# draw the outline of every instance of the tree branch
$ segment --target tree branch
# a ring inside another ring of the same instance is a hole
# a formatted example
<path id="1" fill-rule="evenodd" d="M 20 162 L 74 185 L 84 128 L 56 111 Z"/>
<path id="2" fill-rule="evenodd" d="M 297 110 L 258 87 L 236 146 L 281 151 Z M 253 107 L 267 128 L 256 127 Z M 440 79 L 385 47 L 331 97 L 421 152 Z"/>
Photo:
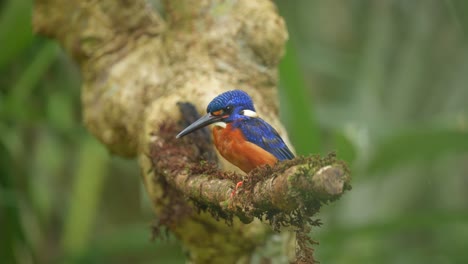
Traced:
<path id="1" fill-rule="evenodd" d="M 219 171 L 215 165 L 203 161 L 204 154 L 209 153 L 209 149 L 200 151 L 211 143 L 204 133 L 199 133 L 182 143 L 173 137 L 177 132 L 177 126 L 165 125 L 158 130 L 163 137 L 159 137 L 151 143 L 149 157 L 152 161 L 153 167 L 158 169 L 168 183 L 179 191 L 198 203 L 217 210 L 224 210 L 225 216 L 236 215 L 246 223 L 251 222 L 255 216 L 261 219 L 263 215 L 273 212 L 290 213 L 305 205 L 309 206 L 314 205 L 305 216 L 309 217 L 317 212 L 321 204 L 339 198 L 345 190 L 350 189 L 350 179 L 349 172 L 345 164 L 336 160 L 334 154 L 324 158 L 317 157 L 297 158 L 292 161 L 280 163 L 273 167 L 265 167 L 257 169 L 245 176 L 239 173 Z M 235 183 L 243 179 L 244 183 L 241 193 L 231 197 Z"/>

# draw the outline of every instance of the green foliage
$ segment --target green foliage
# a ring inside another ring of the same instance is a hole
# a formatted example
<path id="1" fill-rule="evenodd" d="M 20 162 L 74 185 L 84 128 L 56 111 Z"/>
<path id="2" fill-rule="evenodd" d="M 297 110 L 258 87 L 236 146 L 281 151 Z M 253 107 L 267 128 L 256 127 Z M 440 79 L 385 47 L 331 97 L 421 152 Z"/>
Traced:
<path id="1" fill-rule="evenodd" d="M 140 178 L 134 176 L 138 168 L 136 162 L 111 158 L 102 145 L 87 133 L 80 121 L 80 77 L 76 68 L 62 53 L 57 44 L 32 34 L 31 25 L 32 1 L 9 0 L 2 3 L 0 13 L 0 97 L 0 256 L 1 263 L 109 263 L 120 263 L 139 262 L 161 258 L 167 263 L 181 263 L 184 258 L 177 242 L 172 239 L 166 242 L 151 241 L 150 221 L 153 217 L 147 201 L 142 199 Z"/>
<path id="2" fill-rule="evenodd" d="M 0 41 L 2 49 L 0 53 L 0 70 L 3 70 L 13 60 L 30 45 L 33 39 L 31 23 L 30 24 L 31 4 L 32 4 L 30 0 L 14 1 L 10 1 L 12 0 L 3 2 L 0 19 Z"/>
<path id="3" fill-rule="evenodd" d="M 0 197 L 2 198 L 0 201 L 0 216 L 4 216 L 0 220 L 0 233 L 2 234 L 2 238 L 0 241 L 0 258 L 7 263 L 15 263 L 15 258 L 14 251 L 21 247 L 24 250 L 28 250 L 28 246 L 25 240 L 25 236 L 21 227 L 20 220 L 20 214 L 18 206 L 18 198 L 13 190 L 14 190 L 12 169 L 8 166 L 11 161 L 11 158 L 7 150 L 0 141 Z"/>
<path id="4" fill-rule="evenodd" d="M 287 87 L 286 91 L 281 90 L 280 93 L 281 102 L 285 105 L 281 108 L 287 111 L 288 115 L 285 119 L 285 123 L 290 129 L 291 137 L 297 141 L 292 143 L 301 142 L 306 142 L 306 144 L 299 143 L 295 144 L 297 154 L 302 155 L 306 155 L 312 151 L 316 152 L 320 150 L 320 138 L 318 126 L 315 119 L 313 111 L 313 104 L 306 92 L 302 74 L 298 64 L 296 51 L 290 42 L 287 45 L 287 51 L 280 65 L 280 78 L 282 87 Z"/>
<path id="5" fill-rule="evenodd" d="M 468 132 L 452 130 L 444 130 L 436 127 L 422 129 L 418 131 L 406 131 L 397 133 L 381 144 L 377 144 L 376 151 L 374 155 L 368 163 L 368 169 L 370 174 L 380 170 L 384 170 L 397 167 L 406 164 L 417 162 L 431 162 L 446 155 L 457 154 L 462 154 L 468 152 Z"/>
<path id="6" fill-rule="evenodd" d="M 280 68 L 280 95 L 282 117 L 289 131 L 295 148 L 300 154 L 337 152 L 338 158 L 346 160 L 351 166 L 354 188 L 333 205 L 322 208 L 320 217 L 325 225 L 312 231 L 312 238 L 321 244 L 315 247 L 316 258 L 323 263 L 461 263 L 468 258 L 466 247 L 468 228 L 466 180 L 468 149 L 468 74 L 467 36 L 468 32 L 468 6 L 466 1 L 398 1 L 394 0 L 324 1 L 299 0 L 295 1 L 278 1 L 279 10 L 286 18 L 291 40 Z M 176 240 L 149 242 L 150 230 L 147 220 L 153 217 L 136 173 L 138 168 L 135 162 L 110 157 L 99 143 L 88 134 L 81 123 L 80 96 L 80 78 L 77 70 L 55 43 L 33 35 L 31 31 L 31 1 L 6 0 L 0 6 L 0 235 L 0 259 L 6 263 L 55 263 L 59 262 L 114 263 L 143 262 L 182 263 L 184 258 Z"/>
<path id="7" fill-rule="evenodd" d="M 324 152 L 335 149 L 340 157 L 352 164 L 353 190 L 332 206 L 321 209 L 324 226 L 311 235 L 321 243 L 316 249 L 317 258 L 324 263 L 459 263 L 468 258 L 462 246 L 468 238 L 467 204 L 468 196 L 465 191 L 468 150 L 468 90 L 466 86 L 468 65 L 466 34 L 468 30 L 467 9 L 464 1 L 314 1 L 300 0 L 293 5 L 286 1 L 277 1 L 288 23 L 294 46 L 290 45 L 299 55 L 294 63 L 303 66 L 297 78 L 307 80 L 302 84 L 289 84 L 302 86 L 299 96 L 309 94 L 317 124 L 322 150 L 309 147 L 306 151 Z M 299 87 L 289 87 L 287 82 L 282 82 L 282 94 L 288 94 L 284 104 L 293 106 L 284 117 L 285 121 L 298 110 L 304 111 L 301 106 L 295 108 L 294 94 Z M 318 132 L 313 130 L 311 141 L 306 140 L 305 133 L 291 133 L 292 141 L 303 146 L 310 146 Z M 298 128 L 287 122 L 290 131 Z M 282 73 L 298 70 L 291 67 Z"/>

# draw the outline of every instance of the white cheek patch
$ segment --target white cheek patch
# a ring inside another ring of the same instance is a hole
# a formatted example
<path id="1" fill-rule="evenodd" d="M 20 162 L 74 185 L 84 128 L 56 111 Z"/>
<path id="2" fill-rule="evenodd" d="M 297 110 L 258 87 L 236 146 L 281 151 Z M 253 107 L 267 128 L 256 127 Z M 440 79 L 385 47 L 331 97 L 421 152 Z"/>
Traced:
<path id="1" fill-rule="evenodd" d="M 258 117 L 258 114 L 255 112 L 251 110 L 243 110 L 242 113 L 244 116 L 253 117 Z"/>
<path id="2" fill-rule="evenodd" d="M 226 128 L 227 124 L 224 122 L 217 122 L 212 124 L 215 126 L 218 126 L 224 128 Z"/>

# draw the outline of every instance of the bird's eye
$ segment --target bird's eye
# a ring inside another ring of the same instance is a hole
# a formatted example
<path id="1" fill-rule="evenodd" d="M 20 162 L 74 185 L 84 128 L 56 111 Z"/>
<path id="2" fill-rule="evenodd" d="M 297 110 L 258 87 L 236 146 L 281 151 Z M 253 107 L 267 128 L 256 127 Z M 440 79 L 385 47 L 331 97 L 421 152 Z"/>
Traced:
<path id="1" fill-rule="evenodd" d="M 226 116 L 230 115 L 233 109 L 233 107 L 232 106 L 228 106 L 224 108 L 216 111 L 211 112 L 212 115 L 217 116 L 221 116 L 228 115 Z"/>

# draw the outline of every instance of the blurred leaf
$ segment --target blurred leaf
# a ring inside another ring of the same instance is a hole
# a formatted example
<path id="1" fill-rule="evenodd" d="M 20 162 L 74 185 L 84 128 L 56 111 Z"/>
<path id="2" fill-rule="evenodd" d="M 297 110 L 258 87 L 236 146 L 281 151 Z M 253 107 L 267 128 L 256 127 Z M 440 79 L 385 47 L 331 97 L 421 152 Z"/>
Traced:
<path id="1" fill-rule="evenodd" d="M 88 252 L 83 255 L 106 255 L 112 257 L 123 255 L 127 256 L 132 255 L 137 255 L 141 253 L 151 251 L 166 261 L 170 259 L 174 259 L 184 263 L 185 257 L 178 242 L 172 239 L 161 241 L 159 240 L 151 241 L 151 230 L 147 224 L 143 223 L 139 223 L 129 226 L 122 227 L 109 234 L 101 236 L 99 240 L 95 241 L 92 246 L 88 247 Z"/>
<path id="2" fill-rule="evenodd" d="M 355 81 L 356 83 L 353 89 L 354 111 L 350 111 L 350 114 L 354 114 L 352 119 L 357 119 L 358 123 L 362 123 L 362 126 L 368 127 L 369 123 L 373 124 L 378 122 L 383 113 L 379 98 L 379 94 L 385 87 L 385 83 L 388 73 L 386 66 L 386 62 L 391 58 L 392 45 L 394 40 L 395 19 L 392 15 L 392 8 L 391 1 L 370 1 L 369 5 L 371 9 L 368 20 L 366 24 L 367 32 L 362 50 L 362 57 Z"/>
<path id="3" fill-rule="evenodd" d="M 66 163 L 69 158 L 67 155 L 69 149 L 65 148 L 60 138 L 55 135 L 53 130 L 49 129 L 37 129 L 36 134 L 36 141 L 32 153 L 36 153 L 30 159 L 30 164 L 27 169 L 29 185 L 29 194 L 31 198 L 31 202 L 38 216 L 43 222 L 47 223 L 53 218 L 58 206 L 64 205 L 59 198 L 60 192 L 51 193 L 50 189 L 60 189 L 61 173 L 64 169 Z"/>
<path id="4" fill-rule="evenodd" d="M 18 208 L 16 204 L 16 199 L 13 188 L 11 171 L 7 165 L 11 162 L 11 157 L 1 142 L 0 143 L 0 216 L 0 232 L 2 235 L 2 239 L 0 239 L 0 259 L 9 263 L 16 263 L 14 253 L 16 241 L 17 239 L 22 240 L 24 239 L 20 225 Z"/>
<path id="5" fill-rule="evenodd" d="M 74 107 L 72 98 L 70 96 L 64 89 L 58 89 L 49 95 L 47 99 L 47 118 L 51 123 L 52 126 L 58 130 L 67 133 L 73 132 L 73 129 L 77 126 L 77 121 L 73 114 Z"/>
<path id="6" fill-rule="evenodd" d="M 80 263 L 101 263 L 105 261 L 115 263 L 125 263 L 134 262 L 141 263 L 141 260 L 148 259 L 157 259 L 165 263 L 181 263 L 185 262 L 185 256 L 178 242 L 172 238 L 162 241 L 157 240 L 153 241 L 150 239 L 151 235 L 151 230 L 147 223 L 143 223 L 139 222 L 134 224 L 120 226 L 99 236 L 98 238 L 90 242 L 86 250 L 77 256 L 69 255 L 63 256 L 60 262 L 71 263 L 69 262 Z"/>
<path id="7" fill-rule="evenodd" d="M 319 128 L 314 115 L 312 101 L 307 93 L 301 70 L 298 64 L 297 54 L 290 41 L 287 44 L 285 56 L 280 64 L 280 81 L 284 91 L 281 91 L 281 97 L 287 103 L 284 107 L 289 114 L 285 121 L 289 130 L 290 137 L 293 141 L 297 154 L 302 155 L 319 152 L 321 149 Z"/>
<path id="8" fill-rule="evenodd" d="M 17 119 L 23 119 L 28 112 L 33 110 L 28 106 L 30 102 L 27 101 L 35 98 L 31 95 L 34 88 L 43 77 L 45 73 L 56 58 L 58 51 L 57 45 L 52 42 L 45 42 L 39 50 L 34 58 L 32 58 L 31 62 L 11 89 L 10 93 L 5 102 L 7 104 L 7 108 L 2 110 L 8 111 L 8 115 Z"/>
<path id="9" fill-rule="evenodd" d="M 33 37 L 31 25 L 31 12 L 32 14 L 31 6 L 32 4 L 30 0 L 10 0 L 5 3 L 2 9 L 2 13 L 0 15 L 0 41 L 1 45 L 0 56 L 0 70 L 2 70 L 5 66 L 13 61 L 32 41 Z"/>
<path id="10" fill-rule="evenodd" d="M 331 227 L 328 232 L 324 232 L 315 237 L 326 247 L 318 247 L 319 260 L 333 260 L 333 263 L 465 263 L 453 261 L 457 259 L 466 259 L 468 255 L 466 249 L 466 242 L 468 238 L 468 215 L 465 211 L 453 211 L 436 210 L 429 212 L 416 212 L 400 214 L 396 217 L 377 222 L 371 222 L 356 226 Z M 444 256 L 443 260 L 434 260 L 434 258 Z M 395 250 L 402 250 L 403 254 L 396 253 Z M 339 249 L 340 257 L 336 254 Z M 402 261 L 403 257 L 408 261 Z M 430 261 L 422 261 L 426 259 Z"/>
<path id="11" fill-rule="evenodd" d="M 0 260 L 5 263 L 17 263 L 18 261 L 16 253 L 20 250 L 24 253 L 30 250 L 25 238 L 20 219 L 21 219 L 21 213 L 19 209 L 18 202 L 17 191 L 13 182 L 13 174 L 10 165 L 12 162 L 11 157 L 2 142 L 0 140 L 0 220 L 0 232 L 1 236 L 0 243 Z"/>
<path id="12" fill-rule="evenodd" d="M 425 130 L 407 131 L 394 135 L 384 142 L 376 146 L 376 152 L 373 157 L 368 166 L 369 173 L 374 173 L 377 171 L 388 170 L 406 163 L 407 164 L 416 161 L 428 161 L 449 153 L 459 153 L 461 152 L 468 153 L 468 133 L 460 131 L 450 130 L 439 130 L 429 128 Z"/>
<path id="13" fill-rule="evenodd" d="M 455 227 L 459 224 L 466 226 L 468 226 L 468 213 L 464 211 L 449 211 L 436 210 L 429 212 L 417 212 L 402 214 L 392 219 L 387 219 L 381 222 L 368 223 L 364 225 L 343 228 L 335 227 L 328 232 L 320 234 L 320 240 L 326 243 L 339 243 L 344 237 L 355 238 L 358 236 L 366 236 L 387 233 L 405 232 L 405 230 L 424 229 L 432 230 L 437 227 L 450 226 Z M 468 234 L 464 235 L 468 238 Z"/>
<path id="14" fill-rule="evenodd" d="M 334 144 L 337 155 L 338 158 L 343 160 L 347 162 L 348 164 L 352 164 L 356 157 L 356 149 L 354 145 L 352 143 L 343 133 L 337 132 L 335 134 L 334 140 Z"/>
<path id="15" fill-rule="evenodd" d="M 424 44 L 432 42 L 434 35 L 435 26 L 438 22 L 434 12 L 439 10 L 432 2 L 417 2 L 415 8 L 419 11 L 411 16 L 406 39 L 399 48 L 396 56 L 397 62 L 391 83 L 386 89 L 388 95 L 386 99 L 390 102 L 392 111 L 390 116 L 395 119 L 405 120 L 410 115 L 414 108 L 420 109 L 419 105 L 414 103 L 419 99 L 428 88 L 421 85 L 427 71 L 429 57 L 428 50 L 430 46 Z M 387 72 L 386 75 L 391 75 Z"/>
<path id="16" fill-rule="evenodd" d="M 78 255 L 86 249 L 94 224 L 98 210 L 103 181 L 107 173 L 107 165 L 108 155 L 104 147 L 98 142 L 89 136 L 85 136 L 82 140 L 78 163 L 75 169 L 76 173 L 74 176 L 73 188 L 69 203 L 69 210 L 66 216 L 62 240 L 62 246 L 65 254 L 74 256 Z"/>

